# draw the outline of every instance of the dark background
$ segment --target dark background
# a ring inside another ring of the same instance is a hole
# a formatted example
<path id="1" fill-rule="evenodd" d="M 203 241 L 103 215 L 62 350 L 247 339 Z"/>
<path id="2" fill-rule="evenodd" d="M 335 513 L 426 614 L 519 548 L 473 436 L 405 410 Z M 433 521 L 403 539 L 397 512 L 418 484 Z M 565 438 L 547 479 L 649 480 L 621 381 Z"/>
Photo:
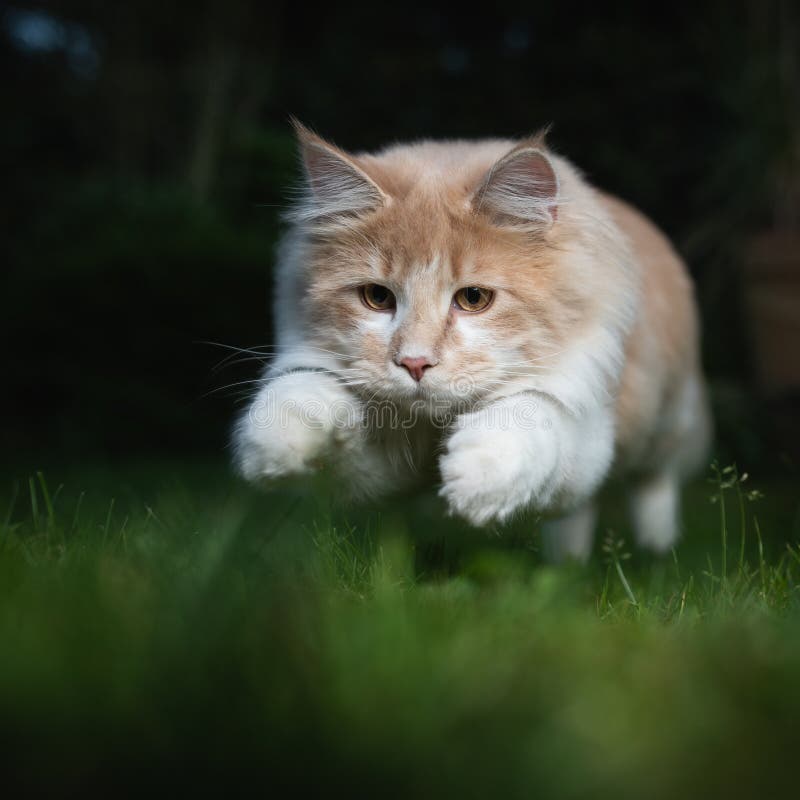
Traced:
<path id="1" fill-rule="evenodd" d="M 61 2 L 0 5 L 0 68 L 2 72 L 0 139 L 3 351 L 0 435 L 7 457 L 85 458 L 159 454 L 220 455 L 243 381 L 256 377 L 257 363 L 213 368 L 228 352 L 205 341 L 243 348 L 270 342 L 269 275 L 281 212 L 299 175 L 288 117 L 290 113 L 345 148 L 358 150 L 408 138 L 523 135 L 552 122 L 550 143 L 584 169 L 592 181 L 638 205 L 664 228 L 691 265 L 704 315 L 704 351 L 718 424 L 719 453 L 750 467 L 793 469 L 798 449 L 797 415 L 800 294 L 797 234 L 800 215 L 800 83 L 798 15 L 792 2 L 641 4 L 505 3 L 486 13 L 373 3 L 350 11 L 332 3 L 318 9 L 302 4 L 239 2 L 180 4 L 145 0 L 135 3 Z"/>

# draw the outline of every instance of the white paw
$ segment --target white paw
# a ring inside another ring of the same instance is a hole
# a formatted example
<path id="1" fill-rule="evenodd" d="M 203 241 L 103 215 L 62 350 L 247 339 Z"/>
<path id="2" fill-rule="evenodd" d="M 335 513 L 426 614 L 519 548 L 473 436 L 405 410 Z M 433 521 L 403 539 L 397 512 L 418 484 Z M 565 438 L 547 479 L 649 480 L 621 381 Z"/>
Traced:
<path id="1" fill-rule="evenodd" d="M 547 493 L 548 481 L 552 474 L 555 454 L 546 437 L 536 436 L 533 430 L 522 430 L 512 425 L 497 425 L 491 415 L 491 408 L 460 418 L 457 429 L 447 441 L 446 450 L 439 462 L 443 483 L 440 494 L 447 502 L 451 512 L 464 518 L 473 525 L 482 526 L 494 521 L 503 522 L 517 511 L 541 500 Z"/>
<path id="2" fill-rule="evenodd" d="M 269 382 L 259 393 L 244 416 L 239 421 L 234 436 L 237 468 L 246 479 L 252 481 L 307 474 L 313 471 L 335 447 L 336 443 L 358 426 L 360 413 L 357 406 L 330 376 L 313 373 L 293 373 Z"/>

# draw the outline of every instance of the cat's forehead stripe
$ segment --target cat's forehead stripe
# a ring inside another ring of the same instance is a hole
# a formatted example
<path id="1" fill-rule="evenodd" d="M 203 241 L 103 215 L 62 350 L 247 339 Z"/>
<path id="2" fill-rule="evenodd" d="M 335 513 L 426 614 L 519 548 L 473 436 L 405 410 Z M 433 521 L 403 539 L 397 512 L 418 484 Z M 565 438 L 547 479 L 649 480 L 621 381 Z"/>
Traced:
<path id="1" fill-rule="evenodd" d="M 374 250 L 369 257 L 369 264 L 375 275 L 383 279 L 386 279 L 390 277 L 392 273 L 392 267 L 390 259 L 386 258 L 379 250 Z"/>
<path id="2" fill-rule="evenodd" d="M 443 282 L 449 283 L 458 278 L 462 271 L 461 260 L 439 250 L 421 257 L 406 259 L 399 255 L 389 257 L 380 260 L 380 272 L 384 277 L 402 280 L 421 280 Z"/>

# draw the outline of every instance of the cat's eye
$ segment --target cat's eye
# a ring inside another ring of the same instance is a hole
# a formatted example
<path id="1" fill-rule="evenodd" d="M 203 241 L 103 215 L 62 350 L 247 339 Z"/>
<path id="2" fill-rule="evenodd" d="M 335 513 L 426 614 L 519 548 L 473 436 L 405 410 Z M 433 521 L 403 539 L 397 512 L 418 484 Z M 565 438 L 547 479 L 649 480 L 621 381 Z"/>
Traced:
<path id="1" fill-rule="evenodd" d="M 471 286 L 463 288 L 457 291 L 453 299 L 454 304 L 461 310 L 469 312 L 477 312 L 485 310 L 492 302 L 494 294 L 491 290 L 480 287 Z"/>
<path id="2" fill-rule="evenodd" d="M 395 298 L 392 292 L 387 288 L 378 284 L 367 284 L 360 287 L 359 290 L 362 301 L 368 308 L 375 310 L 390 310 L 394 308 L 396 304 Z"/>

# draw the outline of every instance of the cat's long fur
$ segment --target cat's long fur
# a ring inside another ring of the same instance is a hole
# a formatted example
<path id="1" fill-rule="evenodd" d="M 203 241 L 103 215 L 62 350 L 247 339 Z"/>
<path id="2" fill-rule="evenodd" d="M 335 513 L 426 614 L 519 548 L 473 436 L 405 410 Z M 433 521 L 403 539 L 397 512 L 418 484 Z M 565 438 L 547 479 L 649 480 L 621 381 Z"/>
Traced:
<path id="1" fill-rule="evenodd" d="M 552 558 L 589 554 L 594 516 L 592 496 L 613 471 L 628 476 L 637 535 L 642 544 L 663 552 L 678 534 L 678 492 L 681 479 L 703 459 L 710 428 L 699 361 L 696 305 L 685 267 L 664 236 L 634 208 L 591 187 L 568 161 L 548 151 L 542 136 L 522 141 L 428 142 L 393 146 L 374 154 L 349 155 L 298 126 L 308 189 L 291 214 L 291 226 L 279 251 L 275 298 L 278 351 L 248 412 L 238 422 L 234 438 L 239 469 L 251 481 L 304 473 L 328 463 L 355 494 L 378 494 L 420 479 L 430 464 L 438 467 L 440 493 L 451 511 L 478 525 L 501 521 L 526 507 L 551 512 L 545 539 Z M 493 290 L 494 301 L 483 313 L 462 312 L 452 304 L 454 292 L 469 285 Z M 358 286 L 386 285 L 398 299 L 394 311 L 373 311 L 360 300 Z M 422 356 L 431 365 L 418 383 L 399 362 Z"/>

